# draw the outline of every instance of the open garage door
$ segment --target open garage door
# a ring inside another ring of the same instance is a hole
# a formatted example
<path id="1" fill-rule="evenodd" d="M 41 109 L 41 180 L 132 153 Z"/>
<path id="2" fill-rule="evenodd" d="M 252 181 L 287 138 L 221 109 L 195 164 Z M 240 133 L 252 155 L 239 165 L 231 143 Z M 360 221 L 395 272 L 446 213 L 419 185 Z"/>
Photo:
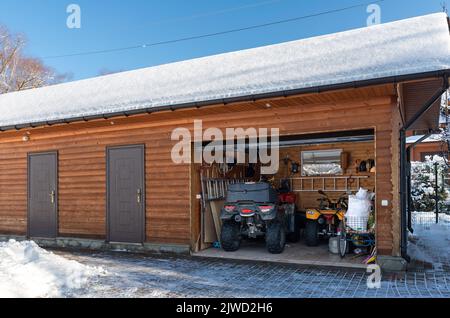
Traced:
<path id="1" fill-rule="evenodd" d="M 375 191 L 375 179 L 376 169 L 374 139 L 374 130 L 362 130 L 361 131 L 326 133 L 328 134 L 312 134 L 297 136 L 281 137 L 279 153 L 280 162 L 278 172 L 273 175 L 261 175 L 259 164 L 230 164 L 204 165 L 199 168 L 202 197 L 201 222 L 201 239 L 199 251 L 196 255 L 213 257 L 268 261 L 278 261 L 287 263 L 308 264 L 318 264 L 330 266 L 343 265 L 353 267 L 363 267 L 360 259 L 355 260 L 350 256 L 342 260 L 338 255 L 330 253 L 328 238 L 321 238 L 317 246 L 307 246 L 305 239 L 306 210 L 310 208 L 318 208 L 322 196 L 318 191 L 323 191 L 330 199 L 335 200 L 348 192 L 355 193 L 361 187 L 371 191 Z M 290 242 L 282 254 L 275 255 L 271 254 L 266 250 L 264 237 L 248 239 L 244 239 L 239 250 L 234 252 L 225 252 L 220 245 L 221 230 L 223 225 L 220 217 L 221 211 L 226 201 L 227 191 L 232 184 L 250 182 L 258 182 L 262 180 L 271 183 L 275 189 L 279 190 L 288 183 L 290 192 L 295 194 L 295 203 L 297 215 L 296 222 L 301 228 L 301 240 L 297 242 Z M 326 173 L 322 171 L 316 175 L 305 173 L 311 157 L 328 167 L 334 165 L 337 170 L 331 170 Z M 247 145 L 246 150 L 250 149 L 251 145 Z"/>

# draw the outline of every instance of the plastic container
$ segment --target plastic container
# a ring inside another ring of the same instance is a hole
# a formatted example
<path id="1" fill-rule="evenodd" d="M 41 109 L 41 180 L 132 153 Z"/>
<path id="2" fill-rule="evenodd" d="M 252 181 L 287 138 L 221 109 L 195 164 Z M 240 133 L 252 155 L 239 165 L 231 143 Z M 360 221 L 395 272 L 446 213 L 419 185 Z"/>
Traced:
<path id="1" fill-rule="evenodd" d="M 338 237 L 331 237 L 329 240 L 329 252 L 333 254 L 339 254 L 338 241 Z"/>

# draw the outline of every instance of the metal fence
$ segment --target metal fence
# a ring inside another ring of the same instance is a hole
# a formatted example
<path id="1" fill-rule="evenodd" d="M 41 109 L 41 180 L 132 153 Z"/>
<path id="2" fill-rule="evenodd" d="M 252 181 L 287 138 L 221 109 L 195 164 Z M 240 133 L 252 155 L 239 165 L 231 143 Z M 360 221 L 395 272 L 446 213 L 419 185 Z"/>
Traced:
<path id="1" fill-rule="evenodd" d="M 413 212 L 412 215 L 412 222 L 413 228 L 419 226 L 430 226 L 434 224 L 436 224 L 436 213 L 434 212 Z M 450 230 L 450 214 L 448 213 L 439 213 L 438 218 L 438 224 L 445 226 Z"/>

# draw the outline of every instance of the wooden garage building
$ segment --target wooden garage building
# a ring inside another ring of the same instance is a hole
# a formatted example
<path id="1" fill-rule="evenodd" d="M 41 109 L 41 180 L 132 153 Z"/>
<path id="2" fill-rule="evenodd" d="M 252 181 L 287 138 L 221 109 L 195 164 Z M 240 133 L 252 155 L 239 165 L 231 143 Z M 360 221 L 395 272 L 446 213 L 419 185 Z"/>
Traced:
<path id="1" fill-rule="evenodd" d="M 325 36 L 170 64 L 4 95 L 0 96 L 0 232 L 3 237 L 44 238 L 48 240 L 87 239 L 96 242 L 141 243 L 156 248 L 199 250 L 201 231 L 199 164 L 173 164 L 170 151 L 176 142 L 171 140 L 172 130 L 181 127 L 193 130 L 193 120 L 203 120 L 203 130 L 210 127 L 279 128 L 281 138 L 318 134 L 322 137 L 329 134 L 371 131 L 372 139 L 363 143 L 336 145 L 348 149 L 351 155 L 375 159 L 377 171 L 369 175 L 369 184 L 376 192 L 376 229 L 378 253 L 386 256 L 407 258 L 404 236 L 407 230 L 407 213 L 403 167 L 405 132 L 411 130 L 432 130 L 438 128 L 440 95 L 447 89 L 450 66 L 450 41 L 447 15 L 441 13 Z M 351 165 L 344 175 L 354 175 Z"/>

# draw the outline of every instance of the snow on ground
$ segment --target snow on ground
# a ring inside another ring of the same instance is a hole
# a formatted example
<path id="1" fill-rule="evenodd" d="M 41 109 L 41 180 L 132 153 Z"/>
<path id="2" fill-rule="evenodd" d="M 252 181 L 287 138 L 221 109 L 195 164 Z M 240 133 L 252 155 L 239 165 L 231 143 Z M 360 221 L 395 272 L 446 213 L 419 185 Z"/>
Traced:
<path id="1" fill-rule="evenodd" d="M 436 216 L 434 212 L 414 212 L 412 222 L 413 224 L 414 234 L 410 236 L 410 242 L 408 246 L 408 253 L 412 260 L 431 264 L 434 269 L 441 270 L 445 267 L 450 267 L 450 215 L 441 213 L 439 216 L 439 223 L 436 224 Z"/>
<path id="2" fill-rule="evenodd" d="M 75 290 L 80 289 L 88 283 L 91 278 L 104 274 L 105 272 L 101 267 L 90 267 L 73 260 L 69 260 L 61 256 L 56 255 L 41 248 L 35 243 L 30 241 L 18 242 L 13 239 L 8 242 L 0 243 L 0 298 L 26 298 L 49 297 L 63 297 Z"/>
<path id="3" fill-rule="evenodd" d="M 286 297 L 290 298 L 307 297 L 347 298 L 356 297 L 395 297 L 400 298 L 429 297 L 443 297 L 450 298 L 450 215 L 440 214 L 440 223 L 436 225 L 433 213 L 415 213 L 413 221 L 415 232 L 409 245 L 409 252 L 414 259 L 431 264 L 416 270 L 412 269 L 405 273 L 391 274 L 383 274 L 381 289 L 368 289 L 366 283 L 368 275 L 364 270 L 340 269 L 264 263 L 208 259 L 163 255 L 145 255 L 125 253 L 73 251 L 68 250 L 51 252 L 45 251 L 32 242 L 16 242 L 0 243 L 0 297 L 126 297 L 176 298 L 181 297 L 228 297 L 247 298 Z"/>

